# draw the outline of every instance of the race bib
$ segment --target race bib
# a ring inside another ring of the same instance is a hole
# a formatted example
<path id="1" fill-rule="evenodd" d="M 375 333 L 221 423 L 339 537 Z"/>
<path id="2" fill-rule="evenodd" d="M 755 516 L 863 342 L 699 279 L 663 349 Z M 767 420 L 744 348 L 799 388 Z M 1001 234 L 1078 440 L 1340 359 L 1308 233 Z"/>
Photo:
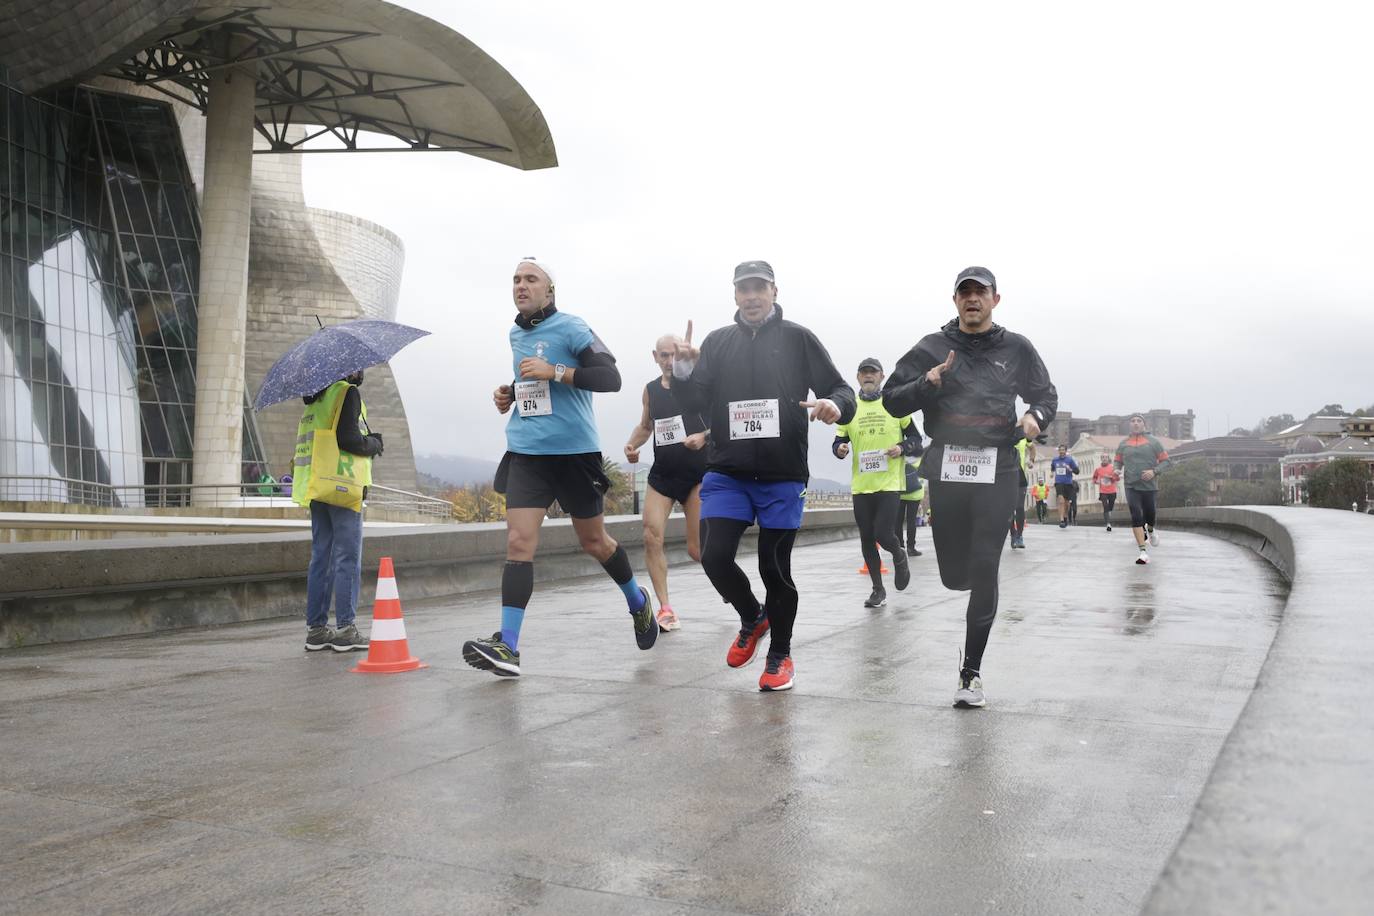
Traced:
<path id="1" fill-rule="evenodd" d="M 859 473 L 882 473 L 887 471 L 889 466 L 886 451 L 881 449 L 861 451 L 858 457 Z"/>
<path id="2" fill-rule="evenodd" d="M 553 408 L 550 390 L 550 384 L 548 380 L 535 380 L 533 381 L 520 381 L 515 384 L 515 400 L 521 416 L 527 417 L 532 416 L 549 415 L 553 414 Z"/>
<path id="3" fill-rule="evenodd" d="M 940 478 L 942 482 L 953 482 L 989 484 L 994 482 L 996 473 L 997 447 L 973 447 L 946 445 L 944 448 Z"/>
<path id="4" fill-rule="evenodd" d="M 780 424 L 777 399 L 729 402 L 729 424 L 731 440 L 744 439 L 775 438 L 780 437 Z"/>
<path id="5" fill-rule="evenodd" d="M 656 419 L 654 433 L 656 446 L 665 446 L 682 444 L 687 436 L 682 416 L 678 415 L 673 417 Z"/>

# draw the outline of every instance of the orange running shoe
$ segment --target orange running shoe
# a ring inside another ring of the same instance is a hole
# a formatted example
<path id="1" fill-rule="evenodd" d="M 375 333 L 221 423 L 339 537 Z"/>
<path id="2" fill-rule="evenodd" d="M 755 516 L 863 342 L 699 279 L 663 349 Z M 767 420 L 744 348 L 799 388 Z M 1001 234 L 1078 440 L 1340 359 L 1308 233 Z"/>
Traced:
<path id="1" fill-rule="evenodd" d="M 730 667 L 739 668 L 748 665 L 754 658 L 761 638 L 768 629 L 769 625 L 766 613 L 760 608 L 760 613 L 752 628 L 742 628 L 727 653 L 727 663 Z"/>
<path id="2" fill-rule="evenodd" d="M 767 658 L 764 671 L 759 680 L 759 690 L 764 691 L 778 691 L 791 689 L 794 681 L 794 665 L 789 656 L 778 657 L 770 654 Z"/>

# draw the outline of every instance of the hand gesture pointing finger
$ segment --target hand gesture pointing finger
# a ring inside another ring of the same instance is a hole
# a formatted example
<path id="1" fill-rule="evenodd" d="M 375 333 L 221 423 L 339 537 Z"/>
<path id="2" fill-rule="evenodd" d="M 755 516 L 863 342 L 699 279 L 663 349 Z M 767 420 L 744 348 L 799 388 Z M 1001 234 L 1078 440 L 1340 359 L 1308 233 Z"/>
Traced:
<path id="1" fill-rule="evenodd" d="M 955 355 L 952 349 L 943 363 L 932 368 L 926 373 L 926 377 L 929 382 L 936 387 L 942 387 L 942 374 L 952 368 Z"/>

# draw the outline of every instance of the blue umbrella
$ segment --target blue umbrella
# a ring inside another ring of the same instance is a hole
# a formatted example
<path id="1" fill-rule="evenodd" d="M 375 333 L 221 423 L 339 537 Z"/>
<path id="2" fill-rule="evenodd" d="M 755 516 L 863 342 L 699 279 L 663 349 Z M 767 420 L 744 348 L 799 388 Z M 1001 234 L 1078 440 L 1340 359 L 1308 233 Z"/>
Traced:
<path id="1" fill-rule="evenodd" d="M 390 321 L 362 319 L 323 328 L 288 351 L 267 372 L 254 404 L 255 409 L 260 410 L 270 405 L 318 392 L 339 380 L 366 368 L 385 362 L 405 346 L 430 332 Z"/>

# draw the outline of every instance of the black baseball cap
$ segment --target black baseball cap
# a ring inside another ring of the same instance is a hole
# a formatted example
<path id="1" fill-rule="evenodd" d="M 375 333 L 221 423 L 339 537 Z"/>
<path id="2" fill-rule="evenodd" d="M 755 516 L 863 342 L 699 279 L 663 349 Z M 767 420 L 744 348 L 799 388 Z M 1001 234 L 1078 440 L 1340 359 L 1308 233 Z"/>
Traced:
<path id="1" fill-rule="evenodd" d="M 859 365 L 857 371 L 863 372 L 866 369 L 873 369 L 881 373 L 884 371 L 883 366 L 877 358 L 869 357 L 862 360 Z"/>
<path id="2" fill-rule="evenodd" d="M 975 266 L 970 266 L 961 271 L 957 276 L 954 288 L 956 292 L 962 283 L 967 280 L 973 280 L 991 289 L 996 292 L 996 279 L 992 272 L 985 267 Z"/>
<path id="3" fill-rule="evenodd" d="M 744 261 L 735 267 L 733 283 L 738 283 L 744 280 L 756 278 L 765 280 L 770 283 L 775 283 L 775 277 L 773 267 L 766 261 L 760 260 Z"/>

